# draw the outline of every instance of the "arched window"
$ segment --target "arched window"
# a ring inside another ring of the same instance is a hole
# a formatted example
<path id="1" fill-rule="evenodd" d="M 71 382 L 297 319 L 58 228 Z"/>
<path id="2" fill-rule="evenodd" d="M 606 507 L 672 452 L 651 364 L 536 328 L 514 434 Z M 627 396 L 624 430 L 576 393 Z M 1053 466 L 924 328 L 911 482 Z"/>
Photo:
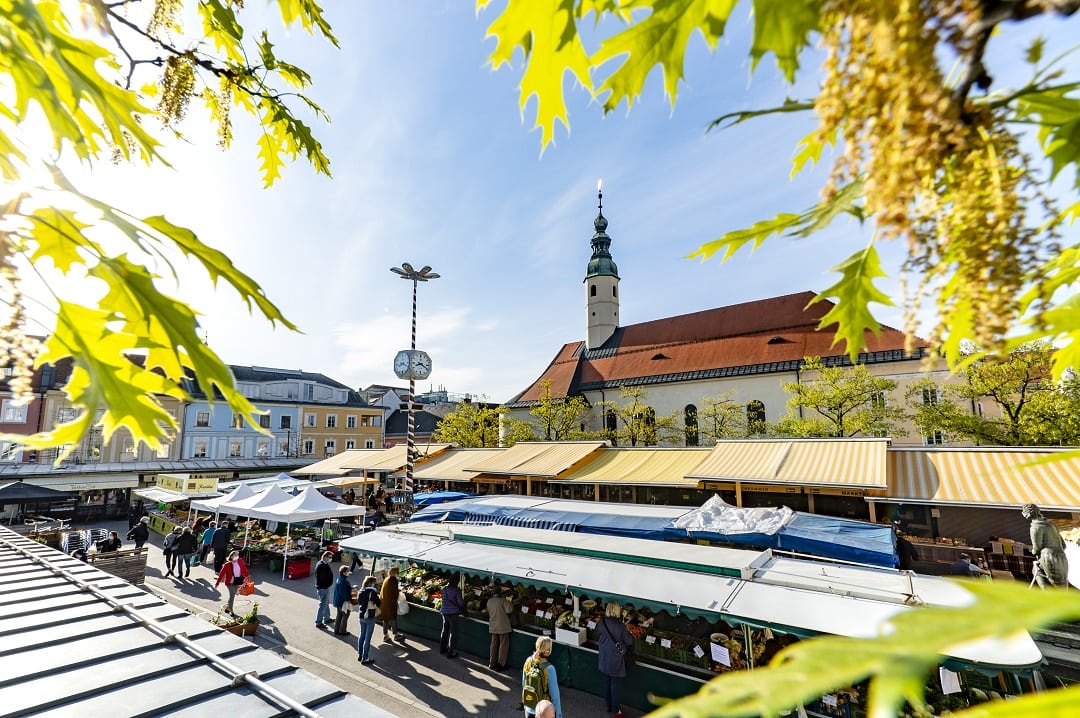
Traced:
<path id="1" fill-rule="evenodd" d="M 658 441 L 656 429 L 656 422 L 655 409 L 652 407 L 647 407 L 644 411 L 642 421 L 643 431 L 643 440 L 645 445 L 656 445 Z"/>
<path id="2" fill-rule="evenodd" d="M 593 297 L 597 296 L 597 288 L 595 284 L 591 285 L 590 286 L 590 296 Z"/>
<path id="3" fill-rule="evenodd" d="M 764 433 L 766 421 L 766 412 L 764 403 L 759 400 L 751 400 L 747 405 L 746 409 L 747 413 L 747 426 L 748 434 L 752 435 Z"/>
<path id="4" fill-rule="evenodd" d="M 698 446 L 700 438 L 698 426 L 698 414 L 697 407 L 692 404 L 688 404 L 684 409 L 684 425 L 686 446 Z"/>
<path id="5" fill-rule="evenodd" d="M 613 446 L 617 444 L 617 416 L 613 408 L 608 408 L 605 413 L 605 429 L 610 439 Z"/>
<path id="6" fill-rule="evenodd" d="M 612 286 L 612 291 L 613 297 L 617 297 L 617 286 L 615 285 Z"/>

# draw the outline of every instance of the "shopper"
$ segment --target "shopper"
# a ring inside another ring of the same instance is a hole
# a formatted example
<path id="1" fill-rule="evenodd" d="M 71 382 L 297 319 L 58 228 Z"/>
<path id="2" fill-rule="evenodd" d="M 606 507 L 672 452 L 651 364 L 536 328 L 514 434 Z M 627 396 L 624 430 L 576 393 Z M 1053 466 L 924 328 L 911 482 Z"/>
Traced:
<path id="1" fill-rule="evenodd" d="M 618 698 L 618 680 L 626 676 L 626 657 L 632 650 L 633 638 L 622 619 L 622 607 L 617 601 L 609 601 L 605 608 L 605 615 L 601 620 L 597 628 L 598 656 L 598 668 L 603 677 L 604 693 L 608 712 L 615 718 L 620 718 L 624 715 L 620 708 Z"/>
<path id="2" fill-rule="evenodd" d="M 131 530 L 130 529 L 126 537 L 130 540 L 134 540 L 135 544 L 135 548 L 140 548 L 146 543 L 149 538 L 149 517 L 143 515 Z"/>
<path id="3" fill-rule="evenodd" d="M 383 642 L 392 639 L 402 640 L 403 636 L 398 629 L 398 604 L 400 593 L 399 568 L 395 566 L 390 568 L 387 575 L 382 584 L 380 592 L 380 610 L 377 619 L 382 623 L 383 631 Z"/>
<path id="4" fill-rule="evenodd" d="M 315 626 L 321 629 L 326 627 L 330 620 L 330 611 L 329 606 L 331 589 L 334 585 L 335 581 L 331 564 L 333 553 L 328 551 L 323 553 L 315 568 L 315 584 L 318 601 L 317 613 L 315 619 Z"/>
<path id="5" fill-rule="evenodd" d="M 204 564 L 211 549 L 212 539 L 218 525 L 215 521 L 211 521 L 203 532 L 201 538 L 201 542 L 199 556 L 199 563 Z"/>
<path id="6" fill-rule="evenodd" d="M 178 577 L 185 578 L 190 575 L 191 563 L 196 551 L 197 545 L 196 537 L 191 527 L 184 527 L 173 545 L 176 557 L 176 572 Z"/>
<path id="7" fill-rule="evenodd" d="M 214 552 L 214 569 L 215 573 L 220 573 L 225 562 L 231 537 L 230 525 L 228 521 L 222 521 L 220 525 L 214 532 L 211 545 Z"/>
<path id="8" fill-rule="evenodd" d="M 486 603 L 486 607 L 489 617 L 489 631 L 491 638 L 488 667 L 500 671 L 505 670 L 507 666 L 508 653 L 512 629 L 510 617 L 513 610 L 513 605 L 509 597 L 502 593 L 501 587 L 496 586 L 496 590 Z"/>
<path id="9" fill-rule="evenodd" d="M 341 565 L 339 569 L 339 575 L 334 583 L 332 603 L 336 610 L 336 614 L 333 632 L 337 635 L 348 635 L 347 625 L 349 614 L 352 608 L 352 585 L 348 578 L 351 573 L 350 566 Z"/>
<path id="10" fill-rule="evenodd" d="M 176 565 L 176 560 L 177 556 L 176 549 L 176 542 L 182 532 L 182 528 L 177 524 L 170 533 L 165 536 L 162 549 L 167 570 L 165 576 L 171 576 Z"/>
<path id="11" fill-rule="evenodd" d="M 112 552 L 120 550 L 122 546 L 122 542 L 118 535 L 118 531 L 110 531 L 108 538 L 100 542 L 97 547 L 99 552 Z"/>
<path id="12" fill-rule="evenodd" d="M 440 636 L 440 653 L 452 658 L 457 656 L 456 647 L 459 635 L 460 617 L 466 613 L 466 603 L 458 585 L 460 581 L 460 576 L 454 573 L 449 584 L 442 591 L 442 601 L 440 612 L 442 619 L 442 628 Z"/>
<path id="13" fill-rule="evenodd" d="M 527 716 L 538 716 L 544 701 L 549 701 L 554 706 L 555 718 L 562 718 L 561 701 L 555 668 L 548 662 L 552 649 L 552 639 L 547 636 L 541 636 L 536 640 L 534 653 L 526 660 L 522 672 L 522 705 Z"/>
<path id="14" fill-rule="evenodd" d="M 358 659 L 362 664 L 374 663 L 374 659 L 369 657 L 370 645 L 374 631 L 378 609 L 381 601 L 374 576 L 368 575 L 364 580 L 361 590 L 358 595 L 357 606 L 359 622 Z"/>
<path id="15" fill-rule="evenodd" d="M 227 605 L 223 606 L 229 614 L 234 614 L 234 602 L 238 588 L 251 577 L 247 567 L 238 551 L 234 550 L 227 556 L 227 561 L 223 560 L 223 567 L 219 572 L 215 584 L 215 588 L 223 583 L 227 586 L 229 596 Z"/>

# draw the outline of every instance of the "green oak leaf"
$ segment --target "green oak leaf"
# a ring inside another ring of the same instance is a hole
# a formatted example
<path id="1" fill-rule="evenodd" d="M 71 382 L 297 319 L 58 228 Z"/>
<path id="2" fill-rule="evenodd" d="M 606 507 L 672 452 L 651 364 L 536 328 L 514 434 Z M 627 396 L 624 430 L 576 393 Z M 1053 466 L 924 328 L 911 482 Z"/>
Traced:
<path id="1" fill-rule="evenodd" d="M 604 104 L 605 112 L 613 110 L 625 99 L 629 108 L 640 94 L 652 68 L 659 65 L 663 70 L 665 94 L 674 107 L 679 82 L 683 77 L 684 59 L 688 43 L 695 31 L 700 31 L 710 49 L 714 50 L 737 0 L 658 0 L 651 4 L 652 10 L 649 15 L 626 29 L 604 40 L 596 53 L 589 58 L 590 65 L 599 66 L 616 58 L 626 57 L 604 82 L 598 92 L 609 92 Z"/>
<path id="2" fill-rule="evenodd" d="M 554 140 L 555 121 L 561 121 L 565 128 L 569 126 L 563 83 L 565 74 L 569 72 L 591 93 L 592 85 L 589 73 L 589 62 L 576 29 L 575 0 L 509 0 L 503 11 L 488 28 L 487 37 L 495 37 L 498 45 L 488 58 L 493 70 L 510 62 L 515 51 L 520 48 L 526 55 L 527 64 L 519 86 L 519 107 L 523 113 L 531 97 L 536 96 L 537 107 L 535 127 L 541 129 L 541 147 L 545 147 Z M 478 0 L 478 11 L 487 5 L 487 0 Z"/>
<path id="3" fill-rule="evenodd" d="M 865 345 L 865 331 L 870 330 L 877 336 L 880 332 L 880 325 L 874 318 L 868 306 L 872 302 L 889 306 L 893 304 L 890 298 L 873 285 L 873 280 L 887 275 L 881 269 L 880 261 L 876 248 L 872 245 L 852 255 L 832 270 L 841 272 L 842 276 L 838 282 L 820 293 L 811 301 L 810 305 L 828 298 L 836 298 L 835 304 L 819 322 L 818 328 L 823 329 L 835 324 L 836 328 L 832 345 L 845 341 L 848 356 L 855 362 L 860 351 Z"/>
<path id="4" fill-rule="evenodd" d="M 820 0 L 753 0 L 754 16 L 754 26 L 753 43 L 751 48 L 752 68 L 756 67 L 761 58 L 768 52 L 774 53 L 779 68 L 789 83 L 793 83 L 799 66 L 798 57 L 801 51 L 809 46 L 809 35 L 818 29 L 820 10 Z"/>

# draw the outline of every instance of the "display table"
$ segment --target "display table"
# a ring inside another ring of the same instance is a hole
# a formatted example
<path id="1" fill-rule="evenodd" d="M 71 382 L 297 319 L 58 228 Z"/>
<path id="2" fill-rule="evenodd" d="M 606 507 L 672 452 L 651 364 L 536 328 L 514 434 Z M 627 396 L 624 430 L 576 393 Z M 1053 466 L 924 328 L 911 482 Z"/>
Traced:
<path id="1" fill-rule="evenodd" d="M 656 708 L 649 700 L 649 694 L 665 697 L 679 697 L 695 693 L 713 674 L 704 671 L 700 679 L 687 675 L 687 667 L 680 667 L 678 672 L 664 668 L 659 659 L 655 663 L 645 663 L 639 655 L 638 661 L 619 685 L 620 702 L 646 712 Z M 556 668 L 560 687 L 572 687 L 599 696 L 603 695 L 603 676 L 599 673 L 597 651 L 594 644 L 575 646 L 555 642 L 549 660 Z M 434 609 L 410 603 L 409 613 L 398 617 L 399 629 L 405 632 L 435 641 L 439 640 L 442 623 L 441 616 Z M 461 620 L 457 649 L 487 661 L 491 639 L 486 620 L 466 617 Z M 520 668 L 535 649 L 535 642 L 540 634 L 516 627 L 511 634 L 508 664 L 520 672 Z"/>

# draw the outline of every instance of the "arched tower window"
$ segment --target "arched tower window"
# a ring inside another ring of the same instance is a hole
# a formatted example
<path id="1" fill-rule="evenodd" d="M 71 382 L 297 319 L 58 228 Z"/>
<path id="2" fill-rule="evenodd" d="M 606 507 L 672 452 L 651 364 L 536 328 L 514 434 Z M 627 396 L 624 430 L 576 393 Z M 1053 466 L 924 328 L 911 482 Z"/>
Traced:
<path id="1" fill-rule="evenodd" d="M 686 446 L 698 446 L 700 438 L 698 424 L 698 414 L 697 407 L 692 404 L 688 404 L 684 409 L 684 425 Z"/>
<path id="2" fill-rule="evenodd" d="M 617 286 L 615 285 L 612 286 L 612 291 L 613 297 L 617 297 Z"/>
<path id="3" fill-rule="evenodd" d="M 590 296 L 593 297 L 597 296 L 597 288 L 595 284 L 591 285 L 590 286 Z"/>
<path id="4" fill-rule="evenodd" d="M 753 435 L 763 433 L 765 428 L 766 420 L 766 412 L 764 403 L 759 400 L 751 400 L 746 407 L 747 414 L 748 434 Z"/>

